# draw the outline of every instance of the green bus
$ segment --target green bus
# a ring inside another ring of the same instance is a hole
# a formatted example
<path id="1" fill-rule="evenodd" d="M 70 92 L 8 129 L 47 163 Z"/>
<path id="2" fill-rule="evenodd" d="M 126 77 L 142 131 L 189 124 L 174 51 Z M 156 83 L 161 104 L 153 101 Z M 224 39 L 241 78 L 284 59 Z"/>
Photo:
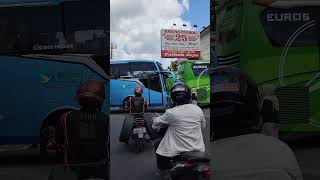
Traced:
<path id="1" fill-rule="evenodd" d="M 192 92 L 195 92 L 197 96 L 197 104 L 201 106 L 205 106 L 210 104 L 210 82 L 209 71 L 208 69 L 210 65 L 210 61 L 204 60 L 182 60 L 178 62 L 177 73 L 177 80 L 185 83 L 191 88 Z"/>
<path id="2" fill-rule="evenodd" d="M 260 89 L 262 85 L 271 84 L 276 87 L 276 95 L 279 101 L 280 110 L 279 114 L 280 118 L 280 132 L 315 132 L 320 130 L 320 82 L 319 35 L 320 1 L 302 0 L 217 0 L 216 8 L 216 38 L 215 51 L 218 56 L 215 63 L 216 66 L 225 65 L 229 65 L 236 66 L 248 73 L 257 83 Z"/>

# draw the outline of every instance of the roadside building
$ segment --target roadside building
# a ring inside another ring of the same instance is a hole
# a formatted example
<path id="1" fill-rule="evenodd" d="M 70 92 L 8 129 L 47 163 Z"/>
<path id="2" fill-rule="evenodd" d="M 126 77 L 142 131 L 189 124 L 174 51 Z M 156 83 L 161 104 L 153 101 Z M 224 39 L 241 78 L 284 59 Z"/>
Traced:
<path id="1" fill-rule="evenodd" d="M 207 27 L 200 32 L 200 41 L 201 55 L 201 59 L 208 60 L 210 60 L 210 26 Z"/>

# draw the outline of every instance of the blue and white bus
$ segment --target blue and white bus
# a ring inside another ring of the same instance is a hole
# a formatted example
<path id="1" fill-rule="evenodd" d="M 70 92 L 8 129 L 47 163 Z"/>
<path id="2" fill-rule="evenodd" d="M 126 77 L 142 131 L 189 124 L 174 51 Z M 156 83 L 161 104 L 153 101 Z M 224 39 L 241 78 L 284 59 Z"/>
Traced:
<path id="1" fill-rule="evenodd" d="M 75 98 L 75 92 L 81 81 L 92 79 L 100 80 L 106 82 L 107 90 L 109 95 L 109 86 L 108 65 L 105 61 L 108 56 L 108 51 L 109 39 L 109 32 L 108 25 L 109 17 L 106 13 L 109 7 L 104 0 L 71 0 L 63 1 L 54 0 L 50 1 L 40 0 L 36 1 L 32 0 L 1 0 L 0 5 L 0 118 L 0 145 L 31 144 L 39 144 L 42 154 L 48 153 L 47 145 L 50 138 L 54 133 L 57 121 L 63 113 L 79 108 Z M 109 99 L 106 99 L 103 106 L 103 111 L 109 113 Z M 84 9 L 89 13 L 83 13 Z M 99 16 L 105 13 L 104 17 Z"/>
<path id="2" fill-rule="evenodd" d="M 111 110 L 119 110 L 127 108 L 128 104 L 129 97 L 134 96 L 133 91 L 135 87 L 140 86 L 144 87 L 143 95 L 149 103 L 148 110 L 164 110 L 170 106 L 170 99 L 168 91 L 171 87 L 175 79 L 174 75 L 170 72 L 164 70 L 159 62 L 155 60 L 112 60 L 110 64 L 110 86 L 111 90 L 110 95 L 110 106 Z"/>

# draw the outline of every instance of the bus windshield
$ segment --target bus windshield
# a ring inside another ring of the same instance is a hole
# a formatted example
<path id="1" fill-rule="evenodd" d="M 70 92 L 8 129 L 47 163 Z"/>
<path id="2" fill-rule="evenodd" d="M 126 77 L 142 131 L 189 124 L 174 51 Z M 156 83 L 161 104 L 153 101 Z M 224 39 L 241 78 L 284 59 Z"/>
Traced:
<path id="1" fill-rule="evenodd" d="M 309 6 L 301 8 L 302 7 L 288 8 L 281 8 L 269 7 L 262 11 L 260 18 L 261 18 L 261 22 L 268 38 L 273 46 L 279 46 L 283 47 L 287 44 L 289 40 L 293 39 L 291 46 L 294 47 L 316 46 L 319 45 L 319 23 L 318 21 L 320 16 L 318 11 L 319 7 Z"/>
<path id="2" fill-rule="evenodd" d="M 151 62 L 132 62 L 128 63 L 119 63 L 111 64 L 111 72 L 110 76 L 115 79 L 123 77 L 138 77 L 142 76 L 147 73 L 153 73 L 156 71 L 158 71 L 155 65 L 155 63 Z"/>
<path id="3" fill-rule="evenodd" d="M 192 66 L 192 70 L 195 76 L 200 76 L 200 74 L 203 76 L 208 76 L 209 74 L 209 69 L 208 71 L 209 65 L 209 63 L 193 63 Z"/>

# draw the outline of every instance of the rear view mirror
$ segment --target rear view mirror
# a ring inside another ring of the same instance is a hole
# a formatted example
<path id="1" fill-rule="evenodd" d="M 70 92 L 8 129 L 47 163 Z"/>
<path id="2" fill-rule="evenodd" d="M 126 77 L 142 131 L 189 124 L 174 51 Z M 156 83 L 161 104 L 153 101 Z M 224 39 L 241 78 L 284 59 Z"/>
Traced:
<path id="1" fill-rule="evenodd" d="M 192 101 L 196 101 L 197 100 L 197 96 L 196 93 L 192 93 L 191 98 Z"/>

